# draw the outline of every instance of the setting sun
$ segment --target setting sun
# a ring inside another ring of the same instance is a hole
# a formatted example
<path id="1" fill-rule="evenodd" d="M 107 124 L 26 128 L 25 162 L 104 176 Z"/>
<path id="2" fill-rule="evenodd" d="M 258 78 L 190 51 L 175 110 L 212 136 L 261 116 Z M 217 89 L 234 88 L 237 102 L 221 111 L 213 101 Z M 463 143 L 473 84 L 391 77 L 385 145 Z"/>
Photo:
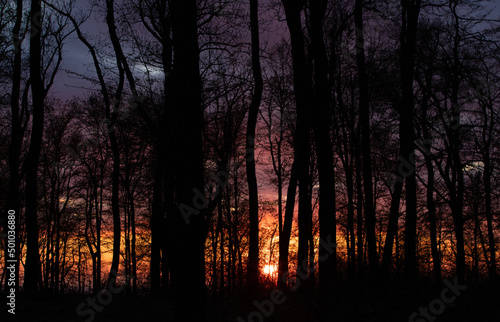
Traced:
<path id="1" fill-rule="evenodd" d="M 265 265 L 263 271 L 265 274 L 270 275 L 276 272 L 277 270 L 276 266 L 274 265 Z"/>

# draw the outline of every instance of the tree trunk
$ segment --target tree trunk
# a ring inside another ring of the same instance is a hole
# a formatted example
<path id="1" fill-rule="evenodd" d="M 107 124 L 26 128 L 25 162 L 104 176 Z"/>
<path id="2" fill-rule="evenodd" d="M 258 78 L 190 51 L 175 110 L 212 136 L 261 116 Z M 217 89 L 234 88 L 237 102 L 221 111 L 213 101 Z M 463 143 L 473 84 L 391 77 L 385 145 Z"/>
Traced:
<path id="1" fill-rule="evenodd" d="M 359 119 L 361 130 L 362 169 L 363 175 L 366 228 L 370 272 L 372 276 L 376 276 L 378 269 L 378 260 L 375 229 L 376 219 L 374 205 L 373 194 L 371 160 L 369 112 L 369 101 L 368 82 L 366 69 L 363 28 L 363 0 L 356 0 L 354 15 L 356 30 L 356 57 L 359 79 L 359 104 L 360 108 L 359 113 Z"/>
<path id="2" fill-rule="evenodd" d="M 464 225 L 463 211 L 464 183 L 463 166 L 460 155 L 461 145 L 460 107 L 458 104 L 459 85 L 460 81 L 459 76 L 460 63 L 459 58 L 459 51 L 461 39 L 460 33 L 459 18 L 456 7 L 459 3 L 454 3 L 453 8 L 455 33 L 454 38 L 451 87 L 452 91 L 451 96 L 451 104 L 452 108 L 450 130 L 451 135 L 449 138 L 451 148 L 452 168 L 452 178 L 450 188 L 450 203 L 457 241 L 456 268 L 457 278 L 462 283 L 465 279 L 465 271 L 466 267 L 465 256 Z"/>
<path id="3" fill-rule="evenodd" d="M 101 288 L 101 275 L 102 267 L 101 236 L 102 218 L 103 202 L 103 188 L 104 174 L 103 176 L 104 170 L 104 163 L 101 159 L 101 169 L 100 184 L 99 186 L 100 190 L 99 197 L 97 194 L 95 197 L 96 226 L 96 271 L 95 275 L 96 275 L 97 286 L 100 291 Z M 96 179 L 95 185 L 98 184 Z"/>
<path id="4" fill-rule="evenodd" d="M 45 91 L 41 75 L 41 29 L 42 20 L 41 5 L 40 1 L 32 0 L 30 17 L 31 21 L 30 54 L 30 73 L 33 107 L 32 130 L 29 150 L 25 160 L 26 174 L 26 237 L 27 240 L 25 274 L 25 280 L 24 287 L 26 292 L 31 293 L 37 292 L 40 286 L 41 275 L 38 241 L 38 223 L 37 219 L 38 201 L 37 186 L 38 188 L 38 172 L 39 158 L 43 134 L 44 118 L 44 105 Z"/>
<path id="5" fill-rule="evenodd" d="M 438 250 L 437 233 L 437 228 L 436 209 L 434 199 L 434 170 L 430 158 L 426 156 L 426 163 L 428 175 L 427 200 L 427 204 L 428 216 L 430 231 L 431 247 L 431 251 L 433 262 L 433 270 L 435 284 L 441 282 L 441 262 L 440 255 Z"/>
<path id="6" fill-rule="evenodd" d="M 485 208 L 487 224 L 489 249 L 489 260 L 490 264 L 489 271 L 489 277 L 490 281 L 494 281 L 496 278 L 496 259 L 495 240 L 493 227 L 492 204 L 491 173 L 490 146 L 491 133 L 493 130 L 493 119 L 490 120 L 488 139 L 486 143 L 486 133 L 483 134 L 483 144 L 485 144 L 483 155 L 483 160 L 484 166 L 483 175 L 485 198 Z M 487 116 L 485 113 L 485 124 L 487 121 Z M 482 130 L 486 132 L 486 128 Z"/>
<path id="7" fill-rule="evenodd" d="M 432 141 L 427 123 L 428 119 L 427 114 L 430 97 L 432 89 L 432 72 L 433 66 L 431 65 L 425 75 L 426 86 L 422 104 L 422 121 L 421 125 L 424 138 L 423 144 L 424 152 L 424 156 L 427 172 L 427 185 L 426 200 L 430 233 L 431 245 L 431 252 L 433 263 L 433 271 L 434 281 L 436 284 L 441 283 L 441 257 L 438 249 L 437 234 L 437 227 L 436 208 L 434 198 L 435 173 L 433 166 L 431 153 L 425 143 L 431 143 Z"/>
<path id="8" fill-rule="evenodd" d="M 173 163 L 172 150 L 172 137 L 168 134 L 172 127 L 172 110 L 168 105 L 168 100 L 165 99 L 164 107 L 160 127 L 159 142 L 161 151 L 159 157 L 162 159 L 158 161 L 158 165 L 162 170 L 162 178 L 164 186 L 164 204 L 161 205 L 162 209 L 161 214 L 161 227 L 158 232 L 160 234 L 159 239 L 162 245 L 162 272 L 161 287 L 164 293 L 170 285 L 170 279 L 172 260 L 173 246 L 168 243 L 167 235 L 172 228 L 171 219 L 175 214 L 174 187 Z M 168 0 L 161 0 L 160 5 L 160 23 L 163 27 L 162 42 L 162 61 L 164 77 L 164 93 L 169 93 L 171 90 L 171 79 L 169 76 L 172 70 L 173 58 L 173 47 L 171 35 L 171 27 Z M 167 217 L 165 220 L 165 212 Z"/>
<path id="9" fill-rule="evenodd" d="M 346 184 L 348 192 L 348 211 L 347 228 L 349 241 L 348 256 L 348 276 L 352 278 L 355 276 L 356 270 L 356 260 L 355 256 L 356 252 L 356 248 L 355 244 L 356 242 L 356 238 L 354 230 L 354 186 L 352 168 L 351 168 L 348 175 L 349 177 Z"/>
<path id="10" fill-rule="evenodd" d="M 249 192 L 249 220 L 250 224 L 249 239 L 249 249 L 247 275 L 247 282 L 250 290 L 254 290 L 259 285 L 259 219 L 258 208 L 259 210 L 257 183 L 255 168 L 255 149 L 254 144 L 257 119 L 261 101 L 263 88 L 263 81 L 261 72 L 260 59 L 259 29 L 258 14 L 258 0 L 250 0 L 250 15 L 251 35 L 252 57 L 252 67 L 255 86 L 250 105 L 248 115 L 248 120 L 246 138 L 246 169 Z"/>
<path id="11" fill-rule="evenodd" d="M 365 273 L 364 253 L 363 222 L 363 193 L 362 189 L 361 168 L 360 151 L 354 151 L 355 155 L 355 165 L 356 181 L 357 203 L 357 247 L 357 258 L 358 276 L 363 277 Z"/>
<path id="12" fill-rule="evenodd" d="M 433 64 L 436 53 L 433 51 L 428 67 L 422 72 L 426 83 L 422 84 L 423 90 L 423 94 L 421 106 L 421 120 L 420 124 L 423 136 L 423 141 L 418 143 L 418 144 L 423 151 L 427 173 L 427 184 L 426 199 L 431 245 L 431 253 L 433 264 L 433 274 L 434 282 L 437 284 L 441 283 L 441 261 L 437 239 L 437 228 L 436 207 L 434 197 L 435 173 L 432 162 L 432 152 L 429 150 L 432 143 L 432 138 L 429 130 L 428 121 L 428 110 L 433 88 L 432 79 L 434 68 Z"/>
<path id="13" fill-rule="evenodd" d="M 232 290 L 236 289 L 236 270 L 237 248 L 239 247 L 238 242 L 238 225 L 237 220 L 239 212 L 238 208 L 239 206 L 239 196 L 237 168 L 237 164 L 235 161 L 234 182 L 234 207 L 235 211 L 234 216 L 230 215 L 228 218 L 228 225 L 229 247 L 229 252 L 233 255 L 231 256 L 232 260 L 231 271 L 232 281 L 228 281 L 228 285 L 230 282 L 232 285 L 231 291 Z"/>
<path id="14" fill-rule="evenodd" d="M 382 268 L 383 272 L 387 274 L 390 273 L 391 268 L 392 264 L 392 256 L 394 241 L 398 231 L 399 213 L 400 202 L 401 198 L 403 185 L 402 178 L 396 175 L 396 181 L 394 184 L 394 190 L 392 193 L 391 204 L 389 214 L 389 219 L 387 227 L 386 237 L 384 245 L 384 249 L 382 261 Z"/>
<path id="15" fill-rule="evenodd" d="M 108 283 L 112 281 L 116 282 L 116 276 L 119 267 L 121 235 L 121 230 L 119 200 L 120 172 L 120 156 L 118 143 L 114 126 L 118 117 L 118 109 L 121 97 L 124 81 L 124 71 L 122 65 L 122 58 L 120 54 L 119 43 L 118 37 L 116 33 L 116 28 L 114 14 L 114 0 L 106 0 L 107 11 L 106 20 L 110 37 L 115 51 L 117 63 L 119 71 L 119 83 L 116 95 L 116 99 L 114 103 L 112 112 L 110 104 L 106 104 L 106 116 L 108 124 L 108 137 L 109 137 L 113 163 L 112 176 L 112 188 L 111 201 L 113 228 L 113 244 L 112 259 L 110 271 L 108 278 Z M 101 81 L 101 87 L 106 86 Z"/>
<path id="16" fill-rule="evenodd" d="M 297 164 L 297 172 L 299 191 L 298 222 L 299 230 L 298 265 L 297 270 L 302 271 L 303 281 L 307 280 L 308 274 L 308 243 L 311 226 L 310 220 L 311 206 L 311 197 L 309 193 L 309 166 L 311 149 L 310 142 L 310 124 L 308 108 L 310 102 L 313 96 L 311 86 L 311 74 L 308 68 L 304 44 L 304 35 L 300 16 L 303 9 L 303 5 L 295 1 L 287 0 L 283 0 L 286 18 L 291 40 L 292 63 L 294 75 L 293 77 L 297 111 L 297 121 L 294 141 L 295 147 L 294 156 L 294 160 Z M 301 291 L 305 296 L 307 293 L 307 287 L 301 287 Z M 301 267 L 306 268 L 305 273 Z"/>
<path id="17" fill-rule="evenodd" d="M 285 213 L 284 218 L 283 229 L 279 237 L 279 253 L 278 276 L 278 286 L 282 289 L 286 288 L 286 280 L 284 280 L 288 271 L 288 260 L 289 246 L 295 205 L 295 201 L 297 186 L 297 168 L 295 160 L 292 165 L 289 183 L 287 190 L 287 196 L 285 208 Z"/>
<path id="18" fill-rule="evenodd" d="M 416 227 L 417 217 L 416 181 L 415 164 L 415 136 L 413 122 L 414 99 L 413 90 L 416 37 L 417 31 L 418 19 L 420 8 L 420 0 L 406 0 L 402 2 L 402 28 L 400 36 L 401 55 L 400 60 L 401 71 L 402 101 L 400 113 L 400 152 L 403 159 L 410 164 L 408 170 L 404 173 L 405 181 L 406 209 L 405 232 L 405 272 L 407 277 L 411 279 L 415 279 L 418 273 L 416 252 L 417 242 Z"/>
<path id="19" fill-rule="evenodd" d="M 163 174 L 161 162 L 162 162 L 159 144 L 157 143 L 155 149 L 156 154 L 154 168 L 153 194 L 150 224 L 151 230 L 151 249 L 150 272 L 151 293 L 155 297 L 160 295 L 160 264 L 161 256 L 162 234 L 163 209 L 162 204 L 162 186 Z"/>
<path id="20" fill-rule="evenodd" d="M 314 107 L 315 120 L 312 124 L 317 156 L 319 180 L 319 215 L 320 239 L 327 243 L 330 241 L 336 243 L 335 175 L 334 170 L 333 149 L 330 134 L 330 126 L 332 118 L 330 104 L 331 100 L 328 79 L 328 64 L 324 39 L 323 24 L 328 1 L 310 1 L 311 29 L 311 52 L 315 70 L 314 79 L 315 84 Z M 336 265 L 336 247 L 332 250 L 319 246 L 319 295 L 320 315 L 322 320 L 331 320 L 332 317 L 328 309 L 333 303 L 332 298 Z"/>
<path id="21" fill-rule="evenodd" d="M 134 190 L 130 194 L 130 216 L 131 232 L 132 236 L 131 237 L 131 257 L 132 263 L 131 272 L 131 276 L 134 277 L 132 283 L 132 293 L 135 297 L 137 294 L 137 265 L 136 242 L 136 232 L 135 213 L 135 209 Z"/>
<path id="22" fill-rule="evenodd" d="M 205 217 L 206 207 L 202 207 L 194 213 L 186 214 L 183 206 L 197 206 L 195 192 L 204 193 L 203 157 L 202 140 L 203 109 L 201 102 L 201 80 L 199 66 L 199 55 L 197 21 L 197 0 L 172 0 L 170 4 L 173 41 L 174 61 L 171 75 L 172 83 L 171 104 L 173 112 L 173 122 L 172 141 L 176 152 L 175 157 L 175 188 L 178 210 L 174 215 L 173 222 L 175 232 L 170 243 L 175 243 L 172 279 L 175 296 L 175 321 L 206 321 L 205 260 L 204 262 L 205 251 L 206 228 Z M 205 197 L 203 204 L 208 203 Z"/>
<path id="23" fill-rule="evenodd" d="M 224 264 L 225 257 L 224 246 L 224 239 L 222 226 L 223 224 L 223 214 L 222 203 L 223 202 L 219 201 L 218 212 L 218 218 L 216 230 L 217 230 L 217 235 L 220 236 L 220 246 L 219 244 L 220 250 L 220 284 L 219 288 L 220 292 L 218 293 L 222 294 L 224 292 L 225 278 L 224 273 L 225 275 Z M 226 202 L 227 204 L 227 199 Z"/>

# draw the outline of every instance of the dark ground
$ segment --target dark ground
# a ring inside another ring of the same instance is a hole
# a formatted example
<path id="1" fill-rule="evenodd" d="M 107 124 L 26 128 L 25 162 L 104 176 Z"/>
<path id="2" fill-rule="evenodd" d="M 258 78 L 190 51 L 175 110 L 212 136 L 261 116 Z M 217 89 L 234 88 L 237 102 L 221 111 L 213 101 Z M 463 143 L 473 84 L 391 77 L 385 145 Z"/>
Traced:
<path id="1" fill-rule="evenodd" d="M 444 312 L 438 316 L 430 315 L 427 319 L 421 316 L 410 319 L 411 314 L 418 311 L 420 307 L 428 308 L 431 303 L 437 303 L 447 285 L 443 283 L 436 285 L 423 281 L 412 287 L 407 285 L 402 281 L 393 280 L 368 283 L 358 280 L 338 282 L 337 297 L 330 306 L 335 315 L 331 321 L 348 322 L 459 322 L 500 322 L 500 283 L 464 283 L 468 287 L 444 308 Z M 90 321 L 90 314 L 77 315 L 77 307 L 88 298 L 94 298 L 90 295 L 40 295 L 32 300 L 22 294 L 18 294 L 16 301 L 16 315 L 6 314 L 6 294 L 2 293 L 2 307 L 0 315 L 0 321 L 65 322 Z M 153 299 L 146 297 L 127 297 L 123 295 L 114 295 L 110 303 L 102 307 L 102 311 L 96 314 L 94 321 L 173 321 L 173 309 L 172 300 L 167 298 Z M 208 303 L 209 321 L 224 322 L 259 321 L 256 313 L 254 319 L 248 316 L 259 311 L 253 302 L 261 303 L 270 299 L 270 289 L 252 297 L 247 294 L 234 294 L 227 299 L 210 298 Z M 317 310 L 317 304 L 309 298 L 304 298 L 297 291 L 287 293 L 285 302 L 279 305 L 274 305 L 272 312 L 264 321 L 287 322 L 293 321 L 304 322 L 314 321 Z M 452 297 L 452 293 L 448 291 L 445 296 Z M 90 306 L 85 306 L 82 310 L 88 310 Z M 450 283 L 453 284 L 453 279 L 449 278 Z"/>

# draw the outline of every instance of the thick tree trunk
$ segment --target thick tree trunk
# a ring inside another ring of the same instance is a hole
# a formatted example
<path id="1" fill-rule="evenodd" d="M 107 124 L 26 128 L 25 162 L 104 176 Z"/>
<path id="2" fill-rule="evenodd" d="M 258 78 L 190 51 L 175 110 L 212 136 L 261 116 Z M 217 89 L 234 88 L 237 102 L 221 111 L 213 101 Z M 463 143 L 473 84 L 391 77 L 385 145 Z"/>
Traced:
<path id="1" fill-rule="evenodd" d="M 287 0 L 283 0 L 288 28 L 290 32 L 294 86 L 297 110 L 297 122 L 294 143 L 295 143 L 294 160 L 297 166 L 297 174 L 299 190 L 298 222 L 299 230 L 298 265 L 297 269 L 302 272 L 303 280 L 306 281 L 309 275 L 307 271 L 308 263 L 308 244 L 311 226 L 310 220 L 311 206 L 311 197 L 309 193 L 309 166 L 311 149 L 310 142 L 310 124 L 308 108 L 309 103 L 313 97 L 310 83 L 311 75 L 307 63 L 305 49 L 304 37 L 301 20 L 301 13 L 304 5 L 296 1 Z M 307 287 L 301 287 L 301 291 L 304 295 L 308 292 Z"/>
<path id="2" fill-rule="evenodd" d="M 44 116 L 44 101 L 45 91 L 41 75 L 41 28 L 42 18 L 40 1 L 32 0 L 30 17 L 31 21 L 30 54 L 30 74 L 32 93 L 33 107 L 32 130 L 29 150 L 25 160 L 26 176 L 26 235 L 27 243 L 26 254 L 25 277 L 24 287 L 26 292 L 31 293 L 38 291 L 40 284 L 41 275 L 38 241 L 38 223 L 37 219 L 38 201 L 37 187 L 38 185 L 38 172 L 39 158 L 43 134 Z"/>
<path id="3" fill-rule="evenodd" d="M 172 261 L 172 249 L 173 245 L 170 245 L 166 236 L 172 228 L 171 219 L 174 215 L 176 211 L 174 198 L 174 191 L 173 158 L 170 154 L 174 153 L 172 147 L 172 137 L 168 134 L 172 127 L 171 121 L 172 119 L 171 115 L 172 111 L 170 107 L 167 99 L 165 99 L 161 119 L 159 141 L 161 152 L 157 156 L 161 158 L 157 163 L 162 172 L 163 194 L 164 202 L 161 204 L 160 227 L 157 231 L 159 235 L 158 239 L 161 244 L 162 252 L 161 288 L 164 294 L 169 287 Z M 173 58 L 173 53 L 169 10 L 167 0 L 161 0 L 160 22 L 163 27 L 162 44 L 162 61 L 164 77 L 164 93 L 169 93 L 171 90 L 171 80 L 169 76 L 172 70 Z"/>
<path id="4" fill-rule="evenodd" d="M 247 281 L 249 289 L 254 290 L 259 285 L 259 216 L 258 211 L 259 207 L 258 200 L 258 193 L 255 166 L 255 144 L 254 144 L 257 119 L 261 101 L 263 88 L 263 81 L 261 72 L 260 59 L 259 29 L 258 16 L 258 0 L 250 0 L 250 15 L 251 35 L 252 57 L 252 67 L 255 86 L 250 105 L 248 115 L 248 120 L 246 138 L 246 166 L 247 180 L 249 191 L 249 220 L 250 224 L 249 239 L 249 252 L 247 274 Z"/>
<path id="5" fill-rule="evenodd" d="M 106 0 L 107 11 L 106 20 L 110 37 L 115 51 L 117 63 L 119 71 L 119 83 L 116 95 L 116 101 L 112 102 L 113 106 L 112 112 L 110 104 L 106 104 L 106 116 L 108 124 L 108 137 L 109 137 L 113 163 L 112 176 L 112 186 L 111 201 L 113 228 L 113 244 L 111 268 L 108 277 L 108 283 L 112 281 L 116 282 L 116 275 L 118 271 L 120 258 L 121 230 L 121 224 L 119 202 L 120 172 L 120 155 L 119 148 L 114 126 L 118 117 L 118 108 L 121 98 L 124 81 L 124 74 L 121 50 L 118 37 L 116 33 L 116 28 L 114 14 L 114 0 Z M 109 98 L 105 98 L 105 103 L 110 103 Z M 101 80 L 101 87 L 106 86 Z"/>
<path id="6" fill-rule="evenodd" d="M 197 0 L 172 0 L 170 4 L 174 55 L 174 62 L 171 76 L 172 80 L 172 99 L 171 103 L 173 108 L 173 142 L 176 153 L 174 166 L 176 178 L 175 183 L 176 200 L 179 207 L 173 218 L 173 224 L 175 228 L 174 239 L 169 242 L 176 244 L 174 255 L 175 260 L 172 264 L 172 280 L 175 296 L 175 321 L 206 321 L 205 257 L 206 225 L 205 221 L 207 200 L 204 198 L 202 205 L 195 213 L 186 214 L 183 207 L 196 207 L 196 201 L 195 190 L 204 195 L 203 155 L 202 137 L 203 111 L 201 101 L 201 80 L 199 66 L 199 55 L 197 21 Z"/>
<path id="7" fill-rule="evenodd" d="M 376 219 L 374 206 L 372 181 L 370 137 L 369 110 L 369 101 L 368 82 L 366 70 L 363 27 L 363 0 L 356 0 L 354 15 L 356 30 L 356 59 L 358 71 L 359 85 L 360 94 L 359 101 L 360 110 L 359 113 L 359 119 L 361 130 L 362 169 L 363 175 L 366 228 L 370 273 L 376 276 L 378 269 L 378 260 L 375 229 Z"/>
<path id="8" fill-rule="evenodd" d="M 331 97 L 328 79 L 328 64 L 324 39 L 323 24 L 328 1 L 310 1 L 311 27 L 311 52 L 315 70 L 314 79 L 315 83 L 314 96 L 314 112 L 315 120 L 312 124 L 317 156 L 319 180 L 319 215 L 320 239 L 326 242 L 336 242 L 335 175 L 334 170 L 333 149 L 330 136 L 331 112 Z M 331 314 L 328 309 L 333 304 L 332 295 L 336 266 L 336 248 L 332 250 L 319 246 L 319 292 L 320 318 L 326 321 L 332 318 Z"/>
<path id="9" fill-rule="evenodd" d="M 417 259 L 416 255 L 417 239 L 416 231 L 417 215 L 416 183 L 415 162 L 415 136 L 413 123 L 414 107 L 414 101 L 413 88 L 416 38 L 419 12 L 420 10 L 420 0 L 406 0 L 402 2 L 402 29 L 400 35 L 401 56 L 400 61 L 401 71 L 402 101 L 400 113 L 400 147 L 401 157 L 410 164 L 409 169 L 404 173 L 405 181 L 406 209 L 405 232 L 405 272 L 408 278 L 413 279 L 417 276 Z"/>

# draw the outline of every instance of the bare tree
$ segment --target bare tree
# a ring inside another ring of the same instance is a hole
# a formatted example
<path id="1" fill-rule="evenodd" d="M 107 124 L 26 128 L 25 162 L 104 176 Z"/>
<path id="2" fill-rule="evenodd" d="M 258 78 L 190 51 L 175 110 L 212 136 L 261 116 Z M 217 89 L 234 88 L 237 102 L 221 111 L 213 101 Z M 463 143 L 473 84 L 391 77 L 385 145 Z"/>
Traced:
<path id="1" fill-rule="evenodd" d="M 308 104 L 312 97 L 312 89 L 310 85 L 311 74 L 307 62 L 304 37 L 301 18 L 301 13 L 304 8 L 304 3 L 293 1 L 283 0 L 283 2 L 288 28 L 290 33 L 294 85 L 295 96 L 297 109 L 297 115 L 294 144 L 295 144 L 294 162 L 297 167 L 297 176 L 299 191 L 298 219 L 299 233 L 298 265 L 296 270 L 300 270 L 304 276 L 308 276 L 308 272 L 304 272 L 304 268 L 309 267 L 308 262 L 308 243 L 311 230 L 311 197 L 309 193 L 309 175 L 311 147 L 310 142 L 310 132 L 311 128 L 310 121 L 307 109 Z M 290 180 L 289 193 L 293 185 L 292 180 Z M 306 294 L 306 288 L 302 287 L 300 291 Z M 292 175 L 294 169 L 292 165 Z"/>
<path id="2" fill-rule="evenodd" d="M 249 243 L 249 253 L 247 273 L 248 277 L 247 281 L 250 289 L 252 289 L 258 286 L 259 282 L 259 213 L 257 182 L 255 168 L 255 134 L 257 119 L 259 112 L 263 89 L 263 81 L 260 63 L 260 49 L 258 11 L 258 0 L 250 0 L 250 19 L 251 31 L 252 53 L 252 67 L 255 87 L 249 109 L 246 139 L 246 158 L 247 178 L 249 190 L 249 218 L 250 222 Z"/>
<path id="3" fill-rule="evenodd" d="M 313 106 L 315 119 L 312 125 L 318 165 L 319 185 L 319 213 L 320 239 L 324 242 L 336 242 L 337 236 L 335 177 L 333 147 L 331 139 L 332 107 L 331 91 L 329 87 L 328 72 L 328 60 L 324 37 L 324 24 L 328 1 L 310 1 L 310 21 L 311 55 L 313 62 L 314 95 Z M 334 286 L 337 256 L 336 249 L 331 250 L 324 247 L 319 247 L 319 298 L 321 318 L 326 321 L 332 318 L 329 307 L 333 301 L 331 290 Z"/>
<path id="4" fill-rule="evenodd" d="M 41 275 L 38 240 L 38 219 L 37 215 L 38 203 L 38 171 L 44 124 L 44 101 L 50 88 L 54 84 L 54 79 L 62 60 L 62 48 L 64 39 L 70 34 L 65 31 L 67 19 L 51 15 L 44 16 L 46 12 L 42 11 L 41 1 L 32 0 L 30 8 L 30 70 L 31 96 L 33 108 L 32 126 L 29 147 L 24 164 L 26 171 L 26 227 L 27 241 L 25 281 L 25 288 L 28 293 L 36 292 L 41 285 Z M 44 32 L 45 27 L 42 19 L 47 19 L 50 28 Z M 48 42 L 52 43 L 53 53 L 47 50 Z M 49 58 L 42 61 L 42 57 Z"/>
<path id="5" fill-rule="evenodd" d="M 376 274 L 378 269 L 378 259 L 376 245 L 375 224 L 376 222 L 373 196 L 372 173 L 370 127 L 369 121 L 370 119 L 368 83 L 366 70 L 365 49 L 363 26 L 363 0 L 357 0 L 355 3 L 354 16 L 356 31 L 356 61 L 358 70 L 359 88 L 360 92 L 359 97 L 359 119 L 361 132 L 362 168 L 363 173 L 364 195 L 364 208 L 365 212 L 369 262 L 371 274 Z"/>
<path id="6" fill-rule="evenodd" d="M 176 177 L 175 183 L 178 205 L 189 205 L 193 203 L 193 188 L 203 193 L 204 188 L 202 134 L 203 114 L 201 96 L 201 80 L 199 66 L 199 58 L 197 12 L 196 1 L 192 0 L 188 1 L 173 0 L 170 4 L 174 59 L 172 72 L 170 78 L 172 91 L 168 97 L 173 109 L 173 122 L 174 126 L 172 131 L 174 146 L 176 152 L 174 165 Z M 170 242 L 179 245 L 175 248 L 172 280 L 176 297 L 175 312 L 175 321 L 181 321 L 190 320 L 203 321 L 207 320 L 206 307 L 205 266 L 204 252 L 206 236 L 205 208 L 196 214 L 191 214 L 186 222 L 186 215 L 180 207 L 174 215 L 173 222 L 176 232 Z M 192 309 L 195 302 L 196 308 Z"/>

